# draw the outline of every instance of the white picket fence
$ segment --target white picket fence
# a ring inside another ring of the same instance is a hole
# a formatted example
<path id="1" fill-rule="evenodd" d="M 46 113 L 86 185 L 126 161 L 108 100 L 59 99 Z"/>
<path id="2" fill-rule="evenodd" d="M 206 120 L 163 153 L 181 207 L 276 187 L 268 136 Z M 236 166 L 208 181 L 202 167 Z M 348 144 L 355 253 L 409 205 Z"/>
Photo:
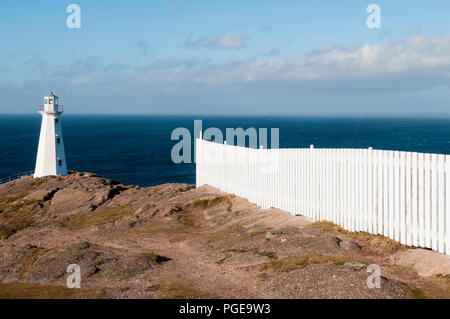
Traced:
<path id="1" fill-rule="evenodd" d="M 208 141 L 196 139 L 196 183 L 198 187 L 207 184 L 226 192 L 242 197 L 264 208 L 274 207 L 298 215 L 304 216 L 314 221 L 324 220 L 333 222 L 350 231 L 362 231 L 374 234 L 380 234 L 406 245 L 429 248 L 442 253 L 450 254 L 450 155 L 446 155 L 366 149 L 317 149 L 312 147 L 308 149 L 256 149 L 220 144 Z"/>

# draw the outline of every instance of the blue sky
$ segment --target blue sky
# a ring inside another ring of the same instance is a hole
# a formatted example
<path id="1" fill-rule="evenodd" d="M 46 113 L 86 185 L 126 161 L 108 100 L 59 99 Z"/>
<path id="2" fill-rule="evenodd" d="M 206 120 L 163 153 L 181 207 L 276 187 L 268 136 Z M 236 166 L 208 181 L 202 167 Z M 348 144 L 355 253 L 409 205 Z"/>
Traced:
<path id="1" fill-rule="evenodd" d="M 161 0 L 122 1 L 100 0 L 43 0 L 39 1 L 1 0 L 0 5 L 0 91 L 0 113 L 33 113 L 50 89 L 60 96 L 68 113 L 207 114 L 237 114 L 352 115 L 450 116 L 450 1 L 436 0 L 432 2 L 399 0 L 393 1 L 328 0 L 314 1 Z M 376 2 L 381 8 L 381 29 L 368 29 L 366 6 Z M 66 7 L 73 2 L 81 7 L 81 29 L 68 29 Z"/>

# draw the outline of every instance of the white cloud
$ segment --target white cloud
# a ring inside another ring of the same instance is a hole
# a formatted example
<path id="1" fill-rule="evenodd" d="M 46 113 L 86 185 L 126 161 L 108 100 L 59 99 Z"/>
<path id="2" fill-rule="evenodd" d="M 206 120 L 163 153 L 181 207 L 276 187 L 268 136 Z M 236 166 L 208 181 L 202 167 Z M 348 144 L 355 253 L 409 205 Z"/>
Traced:
<path id="1" fill-rule="evenodd" d="M 118 64 L 101 57 L 92 56 L 84 58 L 79 57 L 50 66 L 46 78 L 41 76 L 32 79 L 27 73 L 19 80 L 26 80 L 29 88 L 32 81 L 37 82 L 57 80 L 60 86 L 74 86 L 78 88 L 92 91 L 105 92 L 113 88 L 122 87 L 132 91 L 141 88 L 144 95 L 150 90 L 157 92 L 175 92 L 180 96 L 187 96 L 193 92 L 231 92 L 235 95 L 244 94 L 248 91 L 257 92 L 263 96 L 270 94 L 284 96 L 301 96 L 315 92 L 332 92 L 345 95 L 369 92 L 413 92 L 443 87 L 450 88 L 450 36 L 428 37 L 418 34 L 380 44 L 367 44 L 356 47 L 347 47 L 335 44 L 323 46 L 291 58 L 263 55 L 258 58 L 240 59 L 232 58 L 216 61 L 197 58 L 181 59 L 176 57 L 161 59 L 154 59 L 145 64 Z M 225 47 L 234 47 L 238 41 L 225 38 L 214 45 Z"/>
<path id="2" fill-rule="evenodd" d="M 198 82 L 212 85 L 231 84 L 250 82 L 274 82 L 279 81 L 303 84 L 308 86 L 312 85 L 343 88 L 344 83 L 350 89 L 359 87 L 390 90 L 421 89 L 450 84 L 450 36 L 442 36 L 429 38 L 423 35 L 411 35 L 411 36 L 384 44 L 366 44 L 354 49 L 350 49 L 340 45 L 327 45 L 300 55 L 294 58 L 278 58 L 270 57 L 242 60 L 228 60 L 209 65 L 197 70 L 181 70 L 177 75 L 193 78 Z"/>

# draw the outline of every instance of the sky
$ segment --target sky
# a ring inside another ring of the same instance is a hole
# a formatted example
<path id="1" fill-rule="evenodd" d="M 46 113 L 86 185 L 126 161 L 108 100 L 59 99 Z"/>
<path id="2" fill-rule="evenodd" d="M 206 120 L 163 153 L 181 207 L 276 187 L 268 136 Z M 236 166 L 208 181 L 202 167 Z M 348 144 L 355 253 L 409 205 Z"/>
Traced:
<path id="1" fill-rule="evenodd" d="M 97 114 L 169 114 L 347 116 L 450 116 L 450 1 L 386 0 L 363 1 L 309 0 L 114 0 L 1 0 L 0 8 L 0 113 L 35 113 L 45 97 L 51 90 L 60 97 L 66 113 Z M 374 2 L 381 8 L 381 28 L 368 28 L 366 21 L 370 14 L 365 9 Z M 66 23 L 70 14 L 65 11 L 71 3 L 80 6 L 81 28 L 69 28 Z"/>

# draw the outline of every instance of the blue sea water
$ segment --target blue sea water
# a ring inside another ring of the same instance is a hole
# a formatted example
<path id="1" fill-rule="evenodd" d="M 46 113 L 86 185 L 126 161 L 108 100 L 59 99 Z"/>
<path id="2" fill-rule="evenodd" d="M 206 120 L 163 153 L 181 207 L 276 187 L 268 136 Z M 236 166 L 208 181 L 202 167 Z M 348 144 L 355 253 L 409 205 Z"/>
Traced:
<path id="1" fill-rule="evenodd" d="M 366 148 L 370 146 L 377 149 L 409 151 L 431 153 L 450 154 L 450 119 L 320 118 L 282 117 L 225 117 L 205 116 L 79 115 L 64 114 L 61 119 L 62 124 L 68 169 L 94 172 L 126 184 L 148 186 L 171 182 L 195 183 L 195 164 L 174 164 L 171 159 L 171 150 L 176 141 L 171 141 L 171 132 L 178 127 L 186 127 L 193 133 L 193 119 L 203 119 L 203 130 L 209 127 L 219 127 L 225 135 L 225 128 L 249 127 L 260 128 L 280 128 L 280 147 L 308 147 L 312 144 L 319 148 Z M 34 169 L 41 121 L 41 115 L 0 115 L 0 178 Z"/>

